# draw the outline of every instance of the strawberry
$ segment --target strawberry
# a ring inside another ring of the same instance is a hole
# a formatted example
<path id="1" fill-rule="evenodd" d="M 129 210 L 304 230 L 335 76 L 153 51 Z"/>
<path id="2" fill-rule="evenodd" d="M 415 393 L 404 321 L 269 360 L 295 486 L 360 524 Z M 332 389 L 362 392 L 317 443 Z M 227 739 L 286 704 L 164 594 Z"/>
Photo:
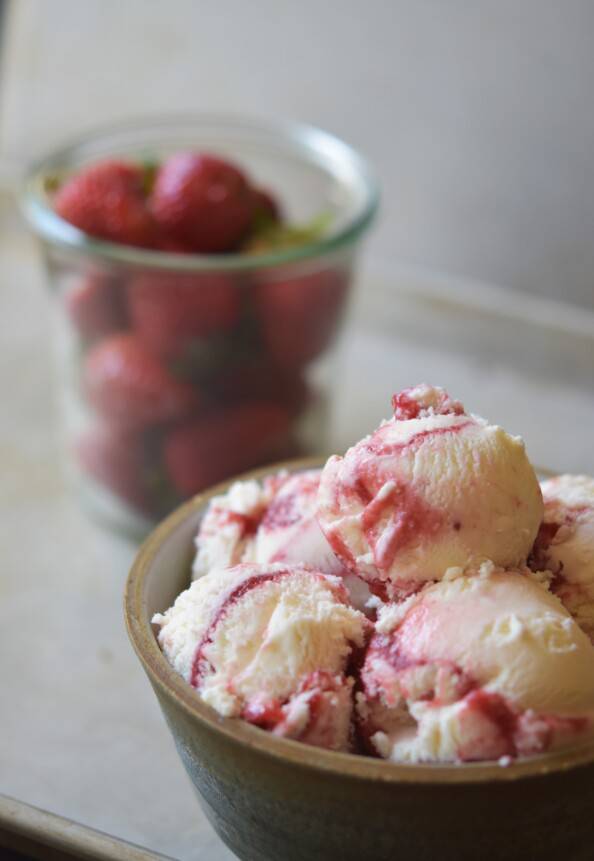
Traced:
<path id="1" fill-rule="evenodd" d="M 182 359 L 192 352 L 192 343 L 231 330 L 238 321 L 240 310 L 240 291 L 238 285 L 228 275 L 207 273 L 203 275 L 166 274 L 146 274 L 137 276 L 128 286 L 127 295 L 130 314 L 134 328 L 146 345 L 157 354 L 168 359 Z"/>
<path id="2" fill-rule="evenodd" d="M 151 246 L 154 236 L 154 226 L 144 198 L 144 168 L 117 161 L 103 161 L 87 167 L 66 181 L 57 192 L 54 199 L 54 208 L 58 215 L 91 236 L 133 246 Z"/>
<path id="3" fill-rule="evenodd" d="M 186 416 L 200 405 L 201 397 L 193 386 L 175 379 L 147 349 L 141 340 L 132 334 L 118 334 L 100 342 L 86 356 L 83 372 L 83 387 L 88 400 L 100 415 L 125 427 L 138 428 L 153 424 L 179 419 Z"/>
<path id="4" fill-rule="evenodd" d="M 300 372 L 288 373 L 271 366 L 269 361 L 256 360 L 230 368 L 212 381 L 212 395 L 221 402 L 239 402 L 262 401 L 284 405 L 293 415 L 300 413 L 310 397 L 307 384 Z"/>
<path id="5" fill-rule="evenodd" d="M 144 450 L 141 436 L 137 433 L 111 426 L 101 424 L 93 427 L 80 437 L 75 446 L 75 454 L 82 468 L 96 480 L 105 486 L 123 500 L 146 514 L 150 508 L 145 477 Z"/>
<path id="6" fill-rule="evenodd" d="M 109 334 L 126 329 L 126 319 L 121 286 L 110 276 L 100 273 L 90 273 L 82 278 L 75 287 L 64 294 L 64 305 L 69 319 L 83 340 L 90 342 Z"/>
<path id="7" fill-rule="evenodd" d="M 247 469 L 267 459 L 274 458 L 286 444 L 290 428 L 290 417 L 288 411 L 281 406 L 262 402 L 234 406 L 198 419 L 189 420 L 170 431 L 164 442 L 164 459 L 168 476 L 176 490 L 184 496 L 189 496 L 233 474 Z"/>
<path id="8" fill-rule="evenodd" d="M 270 355 L 282 368 L 289 369 L 302 367 L 319 355 L 328 344 L 333 335 L 346 299 L 348 282 L 343 272 L 335 270 L 325 270 L 282 280 L 263 281 L 254 288 L 254 301 L 261 328 L 263 341 Z"/>
<path id="9" fill-rule="evenodd" d="M 181 152 L 170 157 L 162 164 L 158 172 L 150 201 L 151 210 L 158 225 L 165 235 L 200 253 L 215 253 L 231 251 L 238 245 L 250 226 L 254 211 L 254 201 L 251 189 L 243 173 L 230 163 L 211 155 L 188 152 Z"/>
<path id="10" fill-rule="evenodd" d="M 155 238 L 153 246 L 154 249 L 168 253 L 185 254 L 192 253 L 192 249 L 185 244 L 174 238 L 158 234 Z"/>
<path id="11" fill-rule="evenodd" d="M 256 231 L 265 229 L 271 225 L 282 222 L 282 214 L 279 202 L 275 198 L 272 193 L 265 189 L 253 189 L 252 193 L 254 204 L 254 212 L 253 217 L 252 230 Z"/>

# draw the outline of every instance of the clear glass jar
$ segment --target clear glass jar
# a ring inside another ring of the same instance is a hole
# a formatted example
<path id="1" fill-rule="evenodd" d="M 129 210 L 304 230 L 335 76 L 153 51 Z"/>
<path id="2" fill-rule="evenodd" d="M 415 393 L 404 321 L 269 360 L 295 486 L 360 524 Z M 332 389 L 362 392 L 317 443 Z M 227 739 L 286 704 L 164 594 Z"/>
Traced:
<path id="1" fill-rule="evenodd" d="M 332 349 L 347 304 L 356 252 L 377 208 L 377 186 L 365 161 L 345 143 L 322 131 L 301 125 L 246 121 L 205 116 L 133 122 L 97 132 L 45 158 L 30 170 L 21 199 L 28 221 L 41 240 L 50 286 L 56 298 L 56 332 L 70 462 L 84 499 L 115 526 L 140 532 L 184 499 L 229 476 L 267 462 L 324 451 L 324 410 L 332 378 Z M 273 253 L 201 255 L 148 250 L 91 238 L 59 217 L 51 208 L 54 185 L 84 166 L 108 158 L 156 162 L 182 150 L 212 152 L 241 166 L 256 185 L 270 189 L 281 202 L 289 223 L 306 223 L 323 212 L 330 226 L 321 239 Z M 141 397 L 117 384 L 122 362 L 143 372 Z"/>

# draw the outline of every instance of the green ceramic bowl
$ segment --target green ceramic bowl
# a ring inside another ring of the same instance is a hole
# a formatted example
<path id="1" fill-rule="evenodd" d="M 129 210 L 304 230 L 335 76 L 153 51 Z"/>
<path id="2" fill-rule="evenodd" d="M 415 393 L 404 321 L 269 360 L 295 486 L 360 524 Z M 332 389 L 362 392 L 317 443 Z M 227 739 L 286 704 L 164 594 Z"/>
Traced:
<path id="1" fill-rule="evenodd" d="M 331 752 L 275 737 L 242 721 L 223 718 L 201 701 L 194 690 L 170 667 L 158 646 L 150 620 L 154 612 L 166 609 L 189 583 L 196 528 L 211 497 L 227 490 L 230 481 L 194 498 L 168 517 L 143 544 L 129 576 L 124 600 L 128 633 L 158 698 L 183 763 L 197 791 L 206 815 L 224 842 L 244 861 L 364 861 L 429 861 L 437 861 L 563 859 L 591 861 L 594 851 L 594 743 L 502 767 L 496 764 L 434 765 L 398 765 L 371 758 Z M 249 474 L 256 478 L 281 468 L 297 470 L 320 464 L 310 462 L 285 463 Z"/>

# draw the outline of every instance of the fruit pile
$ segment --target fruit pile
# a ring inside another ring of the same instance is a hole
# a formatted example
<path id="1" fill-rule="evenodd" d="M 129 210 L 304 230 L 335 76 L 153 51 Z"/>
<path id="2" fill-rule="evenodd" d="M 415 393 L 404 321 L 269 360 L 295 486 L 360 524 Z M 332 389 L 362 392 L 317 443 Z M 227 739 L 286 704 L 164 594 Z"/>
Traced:
<path id="1" fill-rule="evenodd" d="M 305 379 L 305 368 L 329 346 L 349 287 L 347 273 L 336 267 L 310 269 L 252 269 L 241 272 L 216 270 L 193 272 L 134 267 L 86 270 L 63 293 L 64 310 L 81 343 L 80 391 L 93 422 L 75 444 L 77 459 L 84 471 L 137 511 L 152 517 L 160 516 L 183 499 L 220 480 L 258 464 L 299 454 L 294 425 L 312 400 Z M 108 160 L 85 168 L 58 187 L 53 200 L 57 214 L 92 237 L 159 251 L 200 254 L 251 254 L 311 242 L 324 228 L 323 219 L 301 228 L 285 223 L 276 197 L 252 185 L 240 169 L 212 155 L 179 152 L 158 165 L 141 165 Z"/>

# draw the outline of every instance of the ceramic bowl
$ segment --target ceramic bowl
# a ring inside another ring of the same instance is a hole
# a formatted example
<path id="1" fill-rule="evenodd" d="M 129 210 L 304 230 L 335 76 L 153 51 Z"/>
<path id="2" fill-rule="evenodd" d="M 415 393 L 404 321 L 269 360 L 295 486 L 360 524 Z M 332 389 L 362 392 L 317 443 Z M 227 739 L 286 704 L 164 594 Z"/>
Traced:
<path id="1" fill-rule="evenodd" d="M 591 861 L 594 842 L 594 741 L 570 750 L 501 766 L 497 764 L 431 765 L 398 765 L 371 758 L 327 751 L 276 737 L 239 720 L 223 718 L 201 701 L 194 690 L 170 667 L 160 650 L 150 621 L 154 612 L 165 610 L 189 583 L 194 537 L 209 499 L 229 488 L 230 481 L 192 499 L 167 518 L 144 542 L 129 576 L 125 597 L 125 613 L 129 636 L 153 687 L 183 763 L 195 787 L 205 813 L 223 841 L 243 861 L 303 861 L 308 858 L 335 861 L 409 861 L 464 861 L 468 859 L 565 859 Z M 258 478 L 284 467 L 296 471 L 320 464 L 300 461 L 280 464 L 242 477 Z"/>

